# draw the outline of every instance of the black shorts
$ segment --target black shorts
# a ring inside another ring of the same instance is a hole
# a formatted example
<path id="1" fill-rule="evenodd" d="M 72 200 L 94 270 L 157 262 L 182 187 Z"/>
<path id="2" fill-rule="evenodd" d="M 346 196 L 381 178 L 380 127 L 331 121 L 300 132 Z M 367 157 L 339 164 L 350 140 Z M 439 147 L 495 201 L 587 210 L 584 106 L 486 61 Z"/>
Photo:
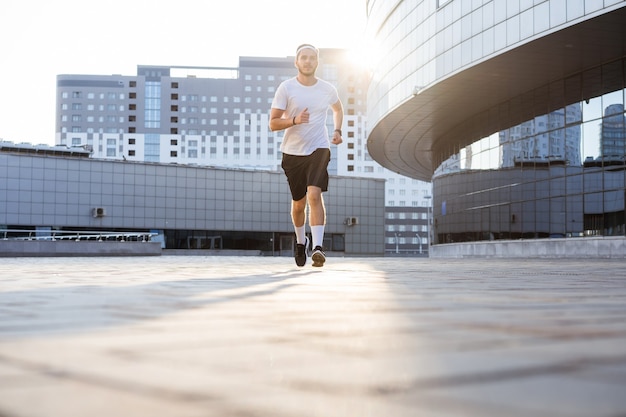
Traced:
<path id="1" fill-rule="evenodd" d="M 318 186 L 324 193 L 328 188 L 329 177 L 327 169 L 330 159 L 330 149 L 323 148 L 319 148 L 309 155 L 305 156 L 298 156 L 283 154 L 282 161 L 282 166 L 288 181 L 293 200 L 296 201 L 300 200 L 306 196 L 307 186 Z"/>

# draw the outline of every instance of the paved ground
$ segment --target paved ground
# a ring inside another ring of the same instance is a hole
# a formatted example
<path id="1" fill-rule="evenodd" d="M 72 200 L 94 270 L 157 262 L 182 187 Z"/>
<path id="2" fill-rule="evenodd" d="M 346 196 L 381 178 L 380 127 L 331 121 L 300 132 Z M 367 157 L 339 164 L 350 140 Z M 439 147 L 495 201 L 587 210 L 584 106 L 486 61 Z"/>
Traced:
<path id="1" fill-rule="evenodd" d="M 275 417 L 498 416 L 626 416 L 626 260 L 445 260 L 393 258 L 331 258 L 324 269 L 296 268 L 291 259 L 259 257 L 163 257 L 141 258 L 75 258 L 3 259 L 0 265 L 0 417 L 144 417 L 244 417 L 267 416 Z"/>

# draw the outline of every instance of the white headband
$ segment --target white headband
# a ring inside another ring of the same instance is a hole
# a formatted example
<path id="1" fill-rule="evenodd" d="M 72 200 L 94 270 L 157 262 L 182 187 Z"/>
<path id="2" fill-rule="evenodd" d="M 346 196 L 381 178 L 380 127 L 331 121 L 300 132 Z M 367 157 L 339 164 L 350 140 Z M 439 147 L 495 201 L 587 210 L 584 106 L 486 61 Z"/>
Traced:
<path id="1" fill-rule="evenodd" d="M 318 53 L 318 49 L 311 45 L 302 45 L 296 52 L 296 57 L 298 56 L 301 51 L 305 49 L 309 49 L 313 50 L 317 55 Z"/>

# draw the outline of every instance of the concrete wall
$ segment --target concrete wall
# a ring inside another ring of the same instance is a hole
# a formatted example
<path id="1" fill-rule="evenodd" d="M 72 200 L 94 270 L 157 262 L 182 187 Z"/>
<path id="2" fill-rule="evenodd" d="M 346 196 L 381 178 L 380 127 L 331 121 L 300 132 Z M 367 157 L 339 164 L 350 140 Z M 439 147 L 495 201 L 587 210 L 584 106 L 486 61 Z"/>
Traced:
<path id="1" fill-rule="evenodd" d="M 157 242 L 146 242 L 90 241 L 74 241 L 70 240 L 56 241 L 0 240 L 0 257 L 42 257 L 101 256 L 161 256 L 161 245 Z"/>
<path id="2" fill-rule="evenodd" d="M 615 258 L 622 259 L 626 258 L 626 237 L 603 237 L 593 238 L 588 238 L 546 239 L 506 241 L 505 240 L 456 243 L 435 245 L 431 247 L 430 258 L 558 258 L 569 259 L 592 258 Z"/>

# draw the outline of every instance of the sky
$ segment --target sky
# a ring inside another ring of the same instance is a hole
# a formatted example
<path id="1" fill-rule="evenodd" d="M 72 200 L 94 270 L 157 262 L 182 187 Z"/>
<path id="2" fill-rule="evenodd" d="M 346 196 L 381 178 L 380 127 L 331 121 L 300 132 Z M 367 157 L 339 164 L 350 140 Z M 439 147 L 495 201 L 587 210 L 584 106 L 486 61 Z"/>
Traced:
<path id="1" fill-rule="evenodd" d="M 145 0 L 109 0 L 101 2 L 81 0 L 3 0 L 0 4 L 0 83 L 0 139 L 17 143 L 54 145 L 56 104 L 56 76 L 60 74 L 136 75 L 137 65 L 166 65 L 236 67 L 240 56 L 278 57 L 293 56 L 297 45 L 310 42 L 320 48 L 343 48 L 362 51 L 366 16 L 366 0 L 186 0 L 165 1 Z"/>

